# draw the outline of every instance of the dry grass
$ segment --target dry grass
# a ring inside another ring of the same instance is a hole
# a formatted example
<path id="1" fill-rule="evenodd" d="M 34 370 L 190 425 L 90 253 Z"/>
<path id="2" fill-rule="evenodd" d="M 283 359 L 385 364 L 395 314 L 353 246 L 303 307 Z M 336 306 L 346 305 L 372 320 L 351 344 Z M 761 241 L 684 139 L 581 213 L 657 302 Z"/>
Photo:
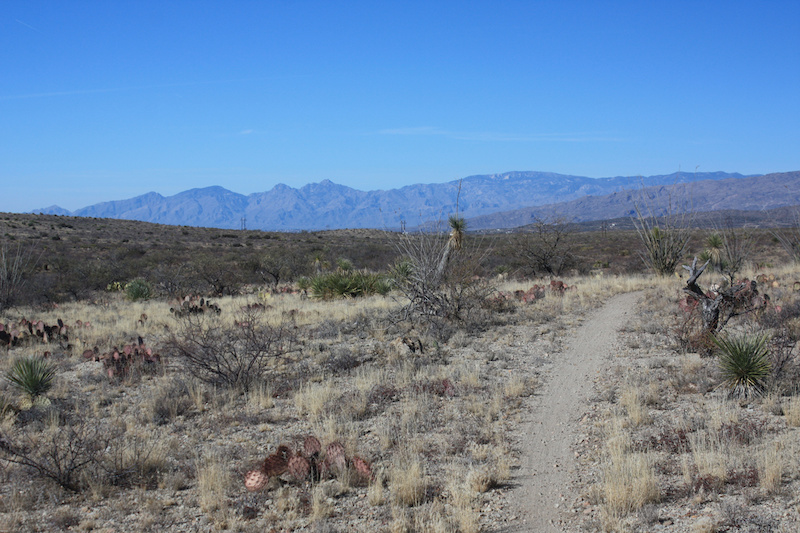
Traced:
<path id="1" fill-rule="evenodd" d="M 792 396 L 789 400 L 784 410 L 785 414 L 785 419 L 787 424 L 792 427 L 800 427 L 800 396 Z"/>
<path id="2" fill-rule="evenodd" d="M 401 506 L 414 506 L 420 504 L 425 494 L 426 484 L 425 473 L 423 465 L 420 459 L 416 457 L 404 457 L 399 459 L 395 465 L 393 465 L 389 472 L 389 486 L 393 504 Z"/>
<path id="3" fill-rule="evenodd" d="M 606 516 L 613 521 L 625 516 L 649 503 L 657 502 L 661 496 L 652 464 L 653 460 L 646 454 L 631 451 L 630 435 L 623 427 L 623 421 L 618 419 L 612 421 L 610 430 L 605 446 L 607 459 L 603 474 L 603 509 Z"/>
<path id="4" fill-rule="evenodd" d="M 131 382 L 107 380 L 96 363 L 82 361 L 80 349 L 121 345 L 140 335 L 154 347 L 175 322 L 165 301 L 129 302 L 108 294 L 100 304 L 69 304 L 52 311 L 18 310 L 20 314 L 49 321 L 91 321 L 92 327 L 72 330 L 73 354 L 50 346 L 60 371 L 50 398 L 54 407 L 39 419 L 29 412 L 6 414 L 0 430 L 20 429 L 19 417 L 32 417 L 24 431 L 45 433 L 73 405 L 84 405 L 96 420 L 117 422 L 140 448 L 121 452 L 120 459 L 151 474 L 154 484 L 121 488 L 99 479 L 74 501 L 101 508 L 86 524 L 96 529 L 111 528 L 130 515 L 129 528 L 170 531 L 184 518 L 177 509 L 209 519 L 211 528 L 257 531 L 274 527 L 287 530 L 347 530 L 354 515 L 367 528 L 401 531 L 466 532 L 485 530 L 495 515 L 481 516 L 482 505 L 506 493 L 518 460 L 506 436 L 537 386 L 537 370 L 520 364 L 516 354 L 537 351 L 557 356 L 565 333 L 580 322 L 585 311 L 596 308 L 610 295 L 631 290 L 650 291 L 627 333 L 640 348 L 635 358 L 621 358 L 612 397 L 619 402 L 606 409 L 614 423 L 597 421 L 611 428 L 595 443 L 597 466 L 603 477 L 596 491 L 603 506 L 603 528 L 648 531 L 635 521 L 642 506 L 687 505 L 709 479 L 721 480 L 723 490 L 758 489 L 766 497 L 784 495 L 797 477 L 795 435 L 770 448 L 771 434 L 759 433 L 745 443 L 738 441 L 755 415 L 746 407 L 716 400 L 712 362 L 692 354 L 677 356 L 669 350 L 670 321 L 680 282 L 675 279 L 597 277 L 564 279 L 579 290 L 517 308 L 517 314 L 498 317 L 498 323 L 482 331 L 460 329 L 446 344 L 426 337 L 390 314 L 403 302 L 381 297 L 323 302 L 283 294 L 262 299 L 269 321 L 293 316 L 303 344 L 296 356 L 247 392 L 219 389 L 191 380 L 177 361 L 168 361 L 163 373 Z M 240 476 L 283 443 L 294 445 L 311 433 L 325 443 L 340 441 L 349 456 L 360 455 L 373 463 L 375 479 L 358 481 L 348 469 L 316 485 L 283 477 L 256 494 L 245 492 Z M 31 490 L 41 479 L 30 480 L 18 467 L 5 465 L 2 470 L 0 526 L 13 530 L 27 530 L 53 506 Z M 223 309 L 219 319 L 230 321 L 242 306 L 259 300 L 255 297 L 213 299 Z M 389 344 L 402 337 L 421 338 L 425 353 L 399 352 Z M 783 400 L 786 425 L 800 427 L 800 400 Z M 173 501 L 135 514 L 127 507 L 135 489 L 137 501 Z M 12 348 L 10 355 L 41 354 L 43 346 Z M 534 282 L 505 283 L 502 290 L 528 289 Z M 685 447 L 674 437 L 678 428 L 685 432 Z M 7 367 L 9 358 L 0 358 L 0 372 Z M 146 458 L 140 452 L 149 446 L 153 452 Z M 758 411 L 776 411 L 765 404 Z"/>

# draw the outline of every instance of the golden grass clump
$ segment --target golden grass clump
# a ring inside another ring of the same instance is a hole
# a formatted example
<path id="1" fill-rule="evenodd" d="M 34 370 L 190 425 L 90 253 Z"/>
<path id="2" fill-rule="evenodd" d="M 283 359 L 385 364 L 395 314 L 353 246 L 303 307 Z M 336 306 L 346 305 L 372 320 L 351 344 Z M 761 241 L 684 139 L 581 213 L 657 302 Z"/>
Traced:
<path id="1" fill-rule="evenodd" d="M 792 427 L 800 427 L 800 396 L 792 396 L 784 408 L 785 420 L 787 424 Z"/>
<path id="2" fill-rule="evenodd" d="M 779 492 L 782 484 L 782 479 L 784 472 L 786 459 L 784 456 L 784 445 L 781 441 L 767 444 L 761 452 L 758 458 L 759 484 L 764 491 L 769 494 L 775 494 Z"/>
<path id="3" fill-rule="evenodd" d="M 300 414 L 307 414 L 312 421 L 316 422 L 331 408 L 333 400 L 338 396 L 338 391 L 330 381 L 319 384 L 313 383 L 305 385 L 295 393 L 294 398 L 295 406 Z"/>
<path id="4" fill-rule="evenodd" d="M 228 489 L 233 485 L 227 461 L 217 454 L 206 454 L 197 460 L 196 469 L 198 497 L 201 510 L 207 513 L 226 510 L 225 505 Z"/>
<path id="5" fill-rule="evenodd" d="M 607 458 L 607 463 L 603 473 L 603 489 L 604 511 L 609 518 L 618 519 L 642 507 L 647 504 L 659 501 L 660 493 L 653 467 L 653 462 L 647 454 L 632 452 L 631 447 L 630 436 L 622 426 L 622 421 L 616 419 L 611 421 L 612 428 L 605 445 L 605 451 Z"/>
<path id="6" fill-rule="evenodd" d="M 422 502 L 424 497 L 426 488 L 425 471 L 421 461 L 417 458 L 400 458 L 397 462 L 391 469 L 389 473 L 390 484 L 389 486 L 392 500 L 396 505 L 405 506 L 415 506 Z"/>
<path id="7" fill-rule="evenodd" d="M 637 427 L 643 425 L 649 424 L 652 420 L 642 396 L 641 390 L 636 385 L 630 385 L 623 390 L 620 396 L 620 404 L 625 410 L 627 414 L 627 419 L 631 427 Z"/>

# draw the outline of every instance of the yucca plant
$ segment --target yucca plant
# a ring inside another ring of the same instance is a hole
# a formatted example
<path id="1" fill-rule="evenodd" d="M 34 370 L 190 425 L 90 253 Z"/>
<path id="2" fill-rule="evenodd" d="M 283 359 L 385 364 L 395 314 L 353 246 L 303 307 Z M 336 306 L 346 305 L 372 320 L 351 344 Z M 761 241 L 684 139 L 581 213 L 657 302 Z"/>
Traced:
<path id="1" fill-rule="evenodd" d="M 734 336 L 714 336 L 713 341 L 717 348 L 719 367 L 723 381 L 720 386 L 728 388 L 731 396 L 742 398 L 747 398 L 760 395 L 765 392 L 768 379 L 771 373 L 771 367 L 767 343 L 769 338 L 765 335 L 744 335 Z"/>
<path id="2" fill-rule="evenodd" d="M 21 392 L 27 395 L 32 403 L 38 398 L 46 393 L 52 386 L 56 371 L 55 366 L 41 357 L 23 357 L 15 361 L 10 369 L 6 374 L 6 380 Z"/>

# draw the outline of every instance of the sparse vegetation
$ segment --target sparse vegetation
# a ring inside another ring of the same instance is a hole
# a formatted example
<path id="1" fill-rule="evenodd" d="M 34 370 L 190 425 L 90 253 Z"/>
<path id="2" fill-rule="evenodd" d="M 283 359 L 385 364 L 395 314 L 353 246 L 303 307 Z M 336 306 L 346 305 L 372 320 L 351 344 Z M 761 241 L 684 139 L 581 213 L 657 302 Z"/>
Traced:
<path id="1" fill-rule="evenodd" d="M 582 487 L 579 501 L 563 500 L 563 515 L 573 529 L 623 531 L 729 529 L 751 522 L 792 531 L 797 522 L 788 503 L 800 480 L 796 454 L 800 428 L 800 401 L 793 386 L 798 375 L 796 270 L 780 268 L 787 255 L 768 232 L 755 232 L 750 257 L 763 267 L 744 262 L 735 276 L 757 281 L 759 295 L 769 294 L 769 304 L 719 314 L 727 335 L 765 335 L 769 370 L 746 395 L 731 402 L 718 357 L 701 357 L 689 343 L 678 351 L 674 330 L 682 317 L 680 280 L 619 274 L 637 265 L 628 249 L 633 232 L 572 233 L 576 262 L 557 280 L 521 277 L 516 251 L 521 235 L 486 238 L 471 234 L 459 222 L 440 234 L 403 235 L 361 232 L 276 234 L 165 227 L 120 221 L 70 220 L 59 228 L 60 242 L 47 239 L 45 252 L 0 320 L 0 372 L 7 375 L 22 357 L 43 361 L 53 372 L 48 388 L 19 389 L 11 380 L 0 382 L 0 530 L 43 530 L 55 528 L 181 531 L 192 521 L 209 530 L 327 530 L 482 531 L 518 525 L 517 510 L 508 502 L 522 463 L 513 430 L 535 402 L 548 365 L 570 341 L 579 322 L 613 293 L 647 290 L 620 336 L 619 351 L 598 377 L 593 403 L 576 423 L 576 481 Z M 291 279 L 310 274 L 306 288 L 313 297 L 312 279 L 334 272 L 380 276 L 390 297 L 361 290 L 358 298 L 308 298 Z M 294 252 L 301 267 L 272 276 L 247 263 L 283 248 Z M 147 298 L 128 299 L 125 291 L 106 291 L 114 280 L 146 281 L 153 293 Z M 13 215 L 16 227 L 17 243 L 29 238 L 28 215 Z M 205 275 L 225 267 L 236 275 L 201 277 L 199 263 L 214 255 L 225 260 L 204 264 Z M 422 286 L 416 278 L 426 271 L 441 282 Z M 442 306 L 422 301 L 429 286 Z M 696 231 L 697 242 L 708 249 L 707 231 Z M 419 284 L 415 308 L 408 291 L 411 283 Z M 225 255 L 234 242 L 250 244 L 235 249 L 239 257 Z M 709 269 L 706 286 L 720 284 Z"/>

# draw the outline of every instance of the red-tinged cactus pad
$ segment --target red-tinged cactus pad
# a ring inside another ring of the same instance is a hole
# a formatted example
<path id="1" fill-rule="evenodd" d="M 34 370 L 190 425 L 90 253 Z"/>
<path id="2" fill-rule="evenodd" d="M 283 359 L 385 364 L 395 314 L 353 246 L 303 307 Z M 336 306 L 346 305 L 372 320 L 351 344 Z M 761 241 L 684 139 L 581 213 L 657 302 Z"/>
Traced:
<path id="1" fill-rule="evenodd" d="M 246 473 L 244 481 L 246 489 L 251 492 L 260 490 L 267 484 L 269 477 L 261 470 L 254 470 Z"/>
<path id="2" fill-rule="evenodd" d="M 310 435 L 305 438 L 304 443 L 304 453 L 306 457 L 312 457 L 318 455 L 321 451 L 321 442 L 315 437 Z"/>
<path id="3" fill-rule="evenodd" d="M 358 456 L 354 456 L 352 460 L 352 464 L 355 471 L 359 478 L 364 481 L 371 481 L 374 476 L 370 463 L 364 459 Z"/>
<path id="4" fill-rule="evenodd" d="M 299 454 L 290 458 L 288 462 L 288 473 L 295 479 L 299 481 L 307 479 L 311 471 L 311 466 L 309 460 Z"/>
<path id="5" fill-rule="evenodd" d="M 269 477 L 281 475 L 287 470 L 288 464 L 286 458 L 278 454 L 274 454 L 267 457 L 264 461 L 262 468 L 263 472 Z"/>
<path id="6" fill-rule="evenodd" d="M 346 469 L 346 459 L 344 446 L 336 440 L 335 442 L 329 443 L 326 448 L 326 458 L 332 468 L 333 469 L 337 469 L 341 471 Z"/>

